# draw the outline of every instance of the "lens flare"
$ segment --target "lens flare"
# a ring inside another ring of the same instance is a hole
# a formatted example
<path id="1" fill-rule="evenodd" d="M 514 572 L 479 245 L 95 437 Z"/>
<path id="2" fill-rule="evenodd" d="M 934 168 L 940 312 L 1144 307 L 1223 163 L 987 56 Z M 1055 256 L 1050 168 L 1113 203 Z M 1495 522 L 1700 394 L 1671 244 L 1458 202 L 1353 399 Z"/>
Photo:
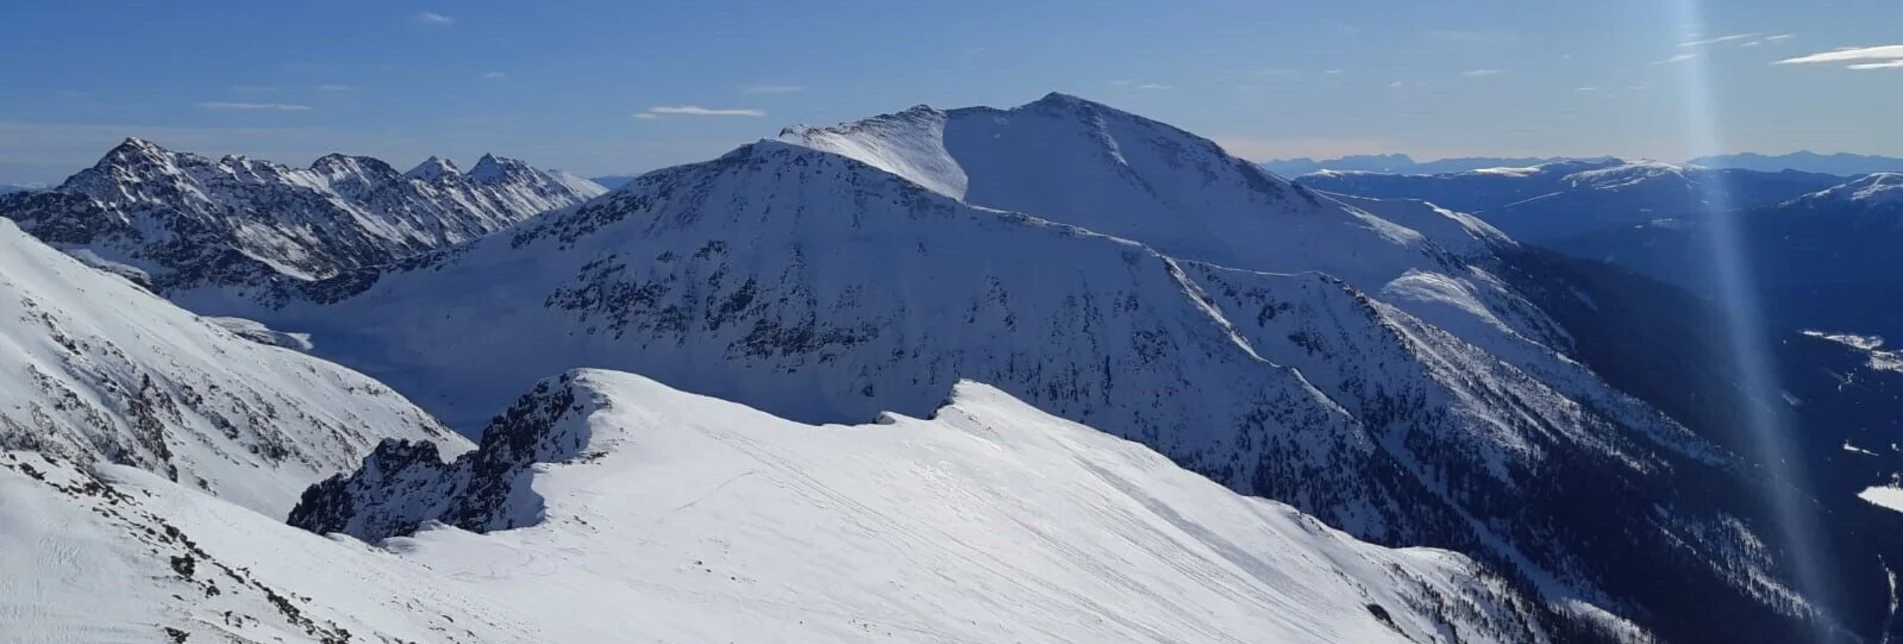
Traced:
<path id="1" fill-rule="evenodd" d="M 1765 498 L 1786 551 L 1785 561 L 1796 591 L 1810 601 L 1816 641 L 1825 642 L 1841 639 L 1829 615 L 1834 604 L 1827 572 L 1819 560 L 1817 533 L 1802 490 L 1806 477 L 1781 410 L 1782 392 L 1757 296 L 1755 276 L 1723 176 L 1715 174 L 1695 184 L 1703 193 L 1703 215 L 1711 240 L 1710 268 L 1717 288 L 1714 299 L 1724 314 L 1726 344 L 1739 385 L 1749 406 L 1744 415 L 1756 460 L 1764 470 Z M 1720 139 L 1720 113 L 1712 92 L 1709 56 L 1692 55 L 1680 62 L 1685 138 L 1693 158 L 1724 153 Z M 1674 19 L 1684 43 L 1706 40 L 1700 0 L 1673 0 Z"/>

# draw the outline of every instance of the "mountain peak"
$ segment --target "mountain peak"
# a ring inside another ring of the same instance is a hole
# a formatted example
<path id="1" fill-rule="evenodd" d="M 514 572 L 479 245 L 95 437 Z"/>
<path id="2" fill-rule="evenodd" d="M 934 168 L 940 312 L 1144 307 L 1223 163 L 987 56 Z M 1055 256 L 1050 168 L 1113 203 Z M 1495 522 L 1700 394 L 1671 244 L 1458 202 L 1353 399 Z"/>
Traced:
<path id="1" fill-rule="evenodd" d="M 434 181 L 446 176 L 454 176 L 463 174 L 451 161 L 437 156 L 431 156 L 420 164 L 404 174 L 404 177 L 429 181 Z"/>
<path id="2" fill-rule="evenodd" d="M 163 160 L 173 156 L 172 152 L 148 140 L 136 137 L 129 137 L 107 152 L 101 159 L 101 163 L 125 164 L 131 162 Z"/>
<path id="3" fill-rule="evenodd" d="M 1102 107 L 1102 105 L 1074 95 L 1057 92 L 1051 92 L 1026 106 L 1061 107 L 1072 108 L 1079 107 Z"/>
<path id="4" fill-rule="evenodd" d="M 470 178 L 482 182 L 491 181 L 525 173 L 532 173 L 536 171 L 525 162 L 515 159 L 504 157 L 499 157 L 492 154 L 484 154 L 466 175 Z"/>

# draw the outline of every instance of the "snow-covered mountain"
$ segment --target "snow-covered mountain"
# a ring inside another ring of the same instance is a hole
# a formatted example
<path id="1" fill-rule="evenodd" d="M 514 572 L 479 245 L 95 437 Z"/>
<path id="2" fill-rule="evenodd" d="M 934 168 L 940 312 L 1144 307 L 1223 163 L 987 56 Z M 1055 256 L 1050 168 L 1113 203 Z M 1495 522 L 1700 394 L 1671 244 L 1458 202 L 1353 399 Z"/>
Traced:
<path id="1" fill-rule="evenodd" d="M 403 533 L 373 548 L 344 536 L 326 540 L 131 469 L 107 468 L 98 475 L 30 453 L 0 453 L 0 605 L 9 617 L 0 641 L 47 643 L 118 641 L 747 642 L 1075 642 L 1526 643 L 1564 640 L 1541 626 L 1546 610 L 1464 556 L 1432 549 L 1389 549 L 1363 543 L 1278 503 L 1236 495 L 1142 447 L 1042 413 L 993 388 L 964 382 L 929 420 L 886 414 L 869 426 L 808 426 L 622 373 L 584 370 L 542 382 L 489 426 L 480 449 L 444 465 L 429 447 L 386 442 L 354 477 L 335 479 L 309 492 L 293 520 L 308 527 L 373 536 Z"/>
<path id="2" fill-rule="evenodd" d="M 136 466 L 268 514 L 282 516 L 307 484 L 353 466 L 384 437 L 434 441 L 448 451 L 468 445 L 395 392 L 369 378 L 300 353 L 250 340 L 226 328 L 243 322 L 203 320 L 119 278 L 91 269 L 22 233 L 12 222 L 0 220 L 0 365 L 0 449 L 31 450 L 82 464 L 113 463 Z M 251 334 L 266 332 L 248 324 Z"/>
<path id="3" fill-rule="evenodd" d="M 1698 216 L 1712 207 L 1747 208 L 1773 205 L 1844 181 L 1840 176 L 1789 171 L 1771 173 L 1731 169 L 1711 169 L 1654 162 L 1609 159 L 1567 161 L 1528 167 L 1489 168 L 1457 173 L 1414 175 L 1324 171 L 1299 177 L 1297 183 L 1321 191 L 1369 197 L 1418 199 L 1476 215 L 1523 242 L 1542 243 L 1571 236 L 1647 223 L 1656 220 Z M 1710 204 L 1714 193 L 1724 195 L 1722 204 Z"/>
<path id="4" fill-rule="evenodd" d="M 1784 207 L 1800 216 L 1806 211 L 1821 211 L 1833 208 L 1848 207 L 1859 209 L 1863 215 L 1903 214 L 1903 173 L 1874 173 L 1794 200 Z M 1903 218 L 1868 223 L 1874 224 L 1903 225 Z"/>
<path id="5" fill-rule="evenodd" d="M 209 287 L 243 293 L 280 279 L 307 280 L 327 278 L 344 270 L 388 262 L 504 229 L 542 212 L 574 205 L 606 191 L 599 186 L 565 173 L 535 170 L 522 162 L 485 155 L 467 175 L 434 157 L 405 174 L 376 159 L 335 154 L 320 158 L 307 169 L 233 156 L 214 160 L 189 153 L 174 152 L 137 138 L 126 140 L 97 163 L 50 190 L 0 197 L 0 217 L 13 219 L 29 233 L 100 266 L 138 279 L 179 301 L 189 301 L 186 291 Z"/>
<path id="6" fill-rule="evenodd" d="M 1739 459 L 1606 383 L 1572 356 L 1571 333 L 1499 278 L 1512 242 L 1483 222 L 1417 201 L 1331 199 L 1277 178 L 1186 132 L 1073 97 L 1055 95 L 1013 110 L 919 108 L 834 128 L 795 128 L 712 161 L 649 173 L 607 196 L 500 235 L 272 294 L 273 308 L 231 311 L 311 335 L 318 353 L 373 374 L 465 430 L 544 375 L 583 365 L 637 371 L 678 388 L 736 401 L 803 422 L 861 422 L 882 411 L 926 415 L 964 378 L 988 383 L 1042 410 L 1141 442 L 1235 490 L 1285 501 L 1357 536 L 1382 543 L 1449 547 L 1474 555 L 1555 604 L 1626 616 L 1673 640 L 1698 634 L 1755 640 L 1808 631 L 1796 624 L 1813 608 L 1786 585 L 1774 533 L 1750 518 L 1751 481 Z M 1680 596 L 1704 597 L 1704 611 L 1667 610 Z"/>
<path id="7" fill-rule="evenodd" d="M 1575 160 L 1562 157 L 1457 157 L 1418 162 L 1408 154 L 1397 154 L 1352 155 L 1329 159 L 1316 159 L 1304 157 L 1270 160 L 1259 164 L 1264 169 L 1284 177 L 1293 177 L 1322 171 L 1367 172 L 1398 174 L 1432 174 L 1465 172 L 1488 168 L 1533 166 Z"/>

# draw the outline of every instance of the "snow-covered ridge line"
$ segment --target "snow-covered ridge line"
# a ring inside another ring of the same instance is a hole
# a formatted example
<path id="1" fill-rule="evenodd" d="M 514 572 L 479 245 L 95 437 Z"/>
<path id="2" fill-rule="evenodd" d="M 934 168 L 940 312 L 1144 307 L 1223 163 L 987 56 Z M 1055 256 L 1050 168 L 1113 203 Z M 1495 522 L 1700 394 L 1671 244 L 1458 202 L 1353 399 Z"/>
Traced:
<path id="1" fill-rule="evenodd" d="M 869 620 L 903 640 L 927 635 L 963 641 L 974 626 L 1003 638 L 1023 628 L 1088 641 L 1117 641 L 1139 633 L 1160 639 L 1314 641 L 1444 641 L 1450 631 L 1465 641 L 1545 641 L 1542 610 L 1458 554 L 1417 549 L 1392 551 L 1361 544 L 1280 504 L 1238 497 L 1143 448 L 1043 414 L 988 386 L 963 382 L 929 421 L 885 413 L 877 425 L 816 427 L 787 422 L 725 401 L 686 394 L 626 373 L 580 370 L 541 382 L 489 428 L 479 449 L 445 465 L 406 445 L 385 444 L 358 475 L 333 479 L 308 493 L 292 523 L 316 529 L 387 541 L 405 559 L 445 569 L 556 551 L 574 553 L 535 574 L 585 586 L 578 596 L 627 602 L 627 578 L 660 588 L 712 579 L 741 593 L 793 580 L 803 591 L 781 600 L 767 624 L 817 637 L 837 620 L 812 613 L 818 606 L 857 607 L 870 598 L 889 609 L 931 600 L 936 610 Z M 504 562 L 489 585 L 523 599 L 547 592 L 546 582 L 524 577 Z M 1145 589 L 1180 572 L 1201 578 L 1162 595 Z M 1104 548 L 1113 550 L 1119 584 L 1098 583 Z M 1056 607 L 1086 598 L 1088 608 L 1063 611 L 1067 626 L 1046 625 Z M 606 547 L 636 529 L 641 535 L 637 550 Z M 927 566 L 890 561 L 899 551 L 938 562 Z M 658 613 L 645 617 L 646 632 L 675 627 Z M 784 539 L 808 543 L 789 559 Z M 988 579 L 1001 573 L 1019 581 L 1003 587 Z M 841 556 L 878 565 L 838 566 Z M 674 558 L 694 564 L 666 573 Z M 833 579 L 840 570 L 861 570 L 844 581 Z"/>
<path id="2" fill-rule="evenodd" d="M 274 516 L 281 516 L 307 484 L 355 465 L 383 437 L 433 441 L 454 452 L 468 445 L 389 388 L 362 375 L 297 352 L 239 337 L 233 327 L 258 338 L 290 343 L 297 340 L 244 321 L 202 319 L 116 277 L 91 269 L 22 233 L 11 221 L 0 220 L 0 323 L 0 449 L 30 449 L 82 463 L 113 463 L 137 466 Z"/>
<path id="3" fill-rule="evenodd" d="M 118 272 L 144 276 L 148 285 L 173 297 L 190 300 L 187 290 L 207 290 L 239 298 L 276 280 L 320 280 L 344 270 L 388 262 L 492 233 L 547 211 L 575 205 L 606 192 L 599 186 L 565 173 L 537 170 L 520 161 L 485 155 L 467 175 L 435 156 L 405 174 L 374 158 L 327 154 L 304 169 L 235 155 L 215 159 L 166 149 L 133 137 L 108 152 L 96 165 L 76 174 L 54 189 L 0 197 L 0 217 L 13 219 L 31 233 L 70 252 L 83 253 Z"/>

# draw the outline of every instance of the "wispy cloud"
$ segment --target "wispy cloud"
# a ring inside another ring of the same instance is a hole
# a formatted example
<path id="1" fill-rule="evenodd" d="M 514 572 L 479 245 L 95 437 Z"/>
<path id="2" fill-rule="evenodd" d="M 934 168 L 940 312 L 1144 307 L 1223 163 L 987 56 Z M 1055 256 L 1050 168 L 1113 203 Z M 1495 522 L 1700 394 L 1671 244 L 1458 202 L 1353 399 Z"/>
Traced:
<path id="1" fill-rule="evenodd" d="M 1574 88 L 1576 92 L 1595 92 L 1599 91 L 1599 87 L 1587 86 Z"/>
<path id="2" fill-rule="evenodd" d="M 435 26 L 446 26 L 454 23 L 455 19 L 449 16 L 443 14 L 427 11 L 423 11 L 413 15 L 412 19 L 419 24 Z"/>
<path id="3" fill-rule="evenodd" d="M 340 84 L 320 84 L 314 87 L 317 91 L 326 92 L 346 92 L 354 90 L 356 87 Z"/>
<path id="4" fill-rule="evenodd" d="M 738 89 L 743 93 L 752 94 L 781 94 L 803 92 L 806 88 L 802 86 L 761 84 L 743 86 Z"/>
<path id="5" fill-rule="evenodd" d="M 229 102 L 219 101 L 197 102 L 198 107 L 208 109 L 255 110 L 300 111 L 310 111 L 312 107 L 304 105 L 277 103 Z"/>
<path id="6" fill-rule="evenodd" d="M 1113 87 L 1123 89 L 1154 90 L 1166 90 L 1173 88 L 1170 86 L 1152 82 L 1139 82 L 1133 79 L 1117 79 L 1108 83 Z"/>
<path id="7" fill-rule="evenodd" d="M 1903 68 L 1903 45 L 1888 45 L 1884 46 L 1840 49 L 1781 60 L 1774 63 L 1780 65 L 1799 64 L 1854 63 L 1846 67 L 1856 70 Z"/>
<path id="8" fill-rule="evenodd" d="M 1780 43 L 1790 40 L 1796 37 L 1794 34 L 1778 34 L 1765 37 L 1764 40 L 1769 42 Z"/>
<path id="9" fill-rule="evenodd" d="M 1145 83 L 1137 86 L 1137 89 L 1148 90 L 1163 90 L 1172 89 L 1171 86 L 1154 83 Z"/>
<path id="10" fill-rule="evenodd" d="M 755 109 L 715 109 L 691 105 L 684 106 L 660 106 L 650 107 L 645 113 L 657 118 L 664 115 L 701 116 L 721 116 L 762 117 L 766 115 L 763 111 Z"/>
<path id="11" fill-rule="evenodd" d="M 497 71 L 490 71 L 481 75 L 480 78 L 486 80 L 502 80 L 507 78 L 507 74 L 505 72 Z"/>
<path id="12" fill-rule="evenodd" d="M 1758 38 L 1763 34 L 1755 33 L 1743 33 L 1722 36 L 1700 40 L 1681 42 L 1678 46 L 1684 48 L 1692 48 L 1738 41 L 1750 41 Z"/>
<path id="13" fill-rule="evenodd" d="M 1330 69 L 1322 72 L 1327 75 L 1337 75 L 1341 74 L 1345 72 L 1345 70 L 1339 69 Z"/>
<path id="14" fill-rule="evenodd" d="M 645 120 L 652 120 L 662 118 L 657 114 L 644 112 L 635 114 L 633 118 Z"/>
<path id="15" fill-rule="evenodd" d="M 1656 66 L 1668 65 L 1686 62 L 1698 58 L 1698 54 L 1694 53 L 1681 53 L 1665 59 L 1651 62 L 1649 65 Z"/>
<path id="16" fill-rule="evenodd" d="M 1476 69 L 1462 72 L 1460 76 L 1472 78 L 1492 76 L 1503 73 L 1504 70 L 1496 69 Z"/>

